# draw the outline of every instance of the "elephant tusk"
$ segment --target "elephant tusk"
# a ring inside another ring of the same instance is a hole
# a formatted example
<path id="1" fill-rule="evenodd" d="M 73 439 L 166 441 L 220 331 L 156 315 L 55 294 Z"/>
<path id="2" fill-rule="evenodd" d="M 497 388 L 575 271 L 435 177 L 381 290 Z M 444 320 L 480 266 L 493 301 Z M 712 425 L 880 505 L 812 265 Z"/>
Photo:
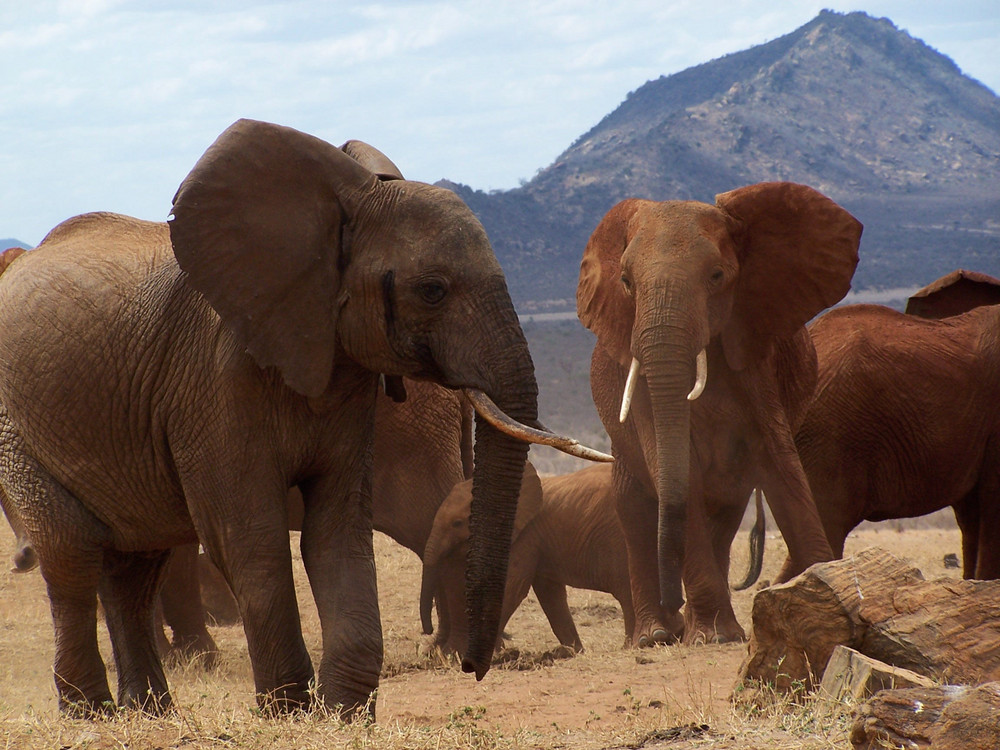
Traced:
<path id="1" fill-rule="evenodd" d="M 706 387 L 708 366 L 707 365 L 707 352 L 703 348 L 698 355 L 696 361 L 696 382 L 692 390 L 686 398 L 690 401 L 696 400 L 703 392 Z"/>
<path id="2" fill-rule="evenodd" d="M 624 423 L 629 413 L 630 408 L 640 367 L 640 364 L 637 358 L 633 357 L 628 374 L 623 394 L 619 418 L 620 423 Z"/>
<path id="3" fill-rule="evenodd" d="M 570 455 L 596 462 L 614 462 L 614 457 L 583 445 L 573 438 L 558 435 L 547 430 L 542 430 L 527 426 L 513 419 L 506 414 L 482 391 L 474 388 L 464 388 L 463 392 L 477 413 L 494 427 L 512 437 L 531 443 L 550 446 Z"/>

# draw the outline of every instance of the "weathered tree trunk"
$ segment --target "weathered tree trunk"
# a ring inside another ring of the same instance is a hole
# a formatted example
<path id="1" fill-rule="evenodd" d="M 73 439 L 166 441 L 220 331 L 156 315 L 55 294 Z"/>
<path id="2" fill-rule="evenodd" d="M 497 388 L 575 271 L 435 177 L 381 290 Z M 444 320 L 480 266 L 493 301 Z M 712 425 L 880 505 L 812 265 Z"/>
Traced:
<path id="1" fill-rule="evenodd" d="M 859 750 L 873 750 L 889 746 L 928 748 L 935 750 L 996 750 L 1000 745 L 1000 682 L 993 682 L 976 687 L 950 685 L 882 691 L 869 701 L 860 706 L 851 734 L 852 745 Z"/>
<path id="2" fill-rule="evenodd" d="M 895 667 L 860 653 L 846 646 L 838 645 L 834 650 L 822 678 L 817 696 L 830 704 L 854 706 L 883 690 L 936 686 L 932 679 L 903 668 Z"/>
<path id="3" fill-rule="evenodd" d="M 975 581 L 948 579 L 925 581 L 917 568 L 885 551 L 873 547 L 843 560 L 815 565 L 790 582 L 761 591 L 754 599 L 749 655 L 741 671 L 741 678 L 761 681 L 785 692 L 802 687 L 810 690 L 818 684 L 836 645 L 845 645 L 875 659 L 942 681 L 974 685 L 1000 678 L 1000 581 Z"/>

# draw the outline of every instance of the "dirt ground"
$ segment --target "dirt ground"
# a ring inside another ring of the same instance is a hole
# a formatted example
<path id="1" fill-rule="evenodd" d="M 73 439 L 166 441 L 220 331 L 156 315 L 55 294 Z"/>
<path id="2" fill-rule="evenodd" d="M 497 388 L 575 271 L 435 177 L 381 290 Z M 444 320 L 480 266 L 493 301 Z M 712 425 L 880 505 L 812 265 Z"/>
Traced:
<path id="1" fill-rule="evenodd" d="M 14 539 L 4 523 L 0 529 L 0 732 L 8 747 L 140 747 L 128 732 L 150 732 L 160 747 L 303 747 L 335 745 L 349 747 L 489 747 L 602 748 L 615 747 L 724 748 L 848 748 L 849 714 L 820 721 L 812 708 L 783 705 L 768 711 L 736 706 L 730 701 L 745 644 L 625 649 L 621 613 L 613 597 L 597 592 L 570 590 L 570 602 L 586 651 L 574 657 L 563 653 L 532 595 L 509 623 L 507 648 L 482 682 L 460 672 L 456 662 L 433 652 L 420 631 L 418 611 L 419 560 L 381 534 L 376 539 L 381 607 L 386 648 L 385 669 L 377 700 L 377 729 L 336 734 L 304 724 L 254 724 L 252 682 L 245 640 L 240 626 L 211 629 L 223 652 L 220 667 L 206 674 L 196 663 L 171 667 L 167 672 L 179 717 L 137 730 L 58 718 L 51 672 L 53 641 L 47 601 L 40 573 L 14 574 L 7 569 Z M 943 567 L 944 554 L 961 552 L 959 533 L 947 520 L 943 528 L 899 529 L 899 524 L 870 525 L 849 538 L 847 555 L 874 544 L 915 562 L 927 577 L 960 576 L 960 571 Z M 321 632 L 298 555 L 296 570 L 305 639 L 318 663 Z M 768 534 L 763 580 L 775 575 L 785 554 L 780 535 Z M 737 616 L 749 632 L 753 590 L 733 595 Z M 742 575 L 746 558 L 746 536 L 741 532 L 734 546 L 733 580 Z M 106 661 L 110 663 L 110 648 L 102 625 L 102 642 Z"/>

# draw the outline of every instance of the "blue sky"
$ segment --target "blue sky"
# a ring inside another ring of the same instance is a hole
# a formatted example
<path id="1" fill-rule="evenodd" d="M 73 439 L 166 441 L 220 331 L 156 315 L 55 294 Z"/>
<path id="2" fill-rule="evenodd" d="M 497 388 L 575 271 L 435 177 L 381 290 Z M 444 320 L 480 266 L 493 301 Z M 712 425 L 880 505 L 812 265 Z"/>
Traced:
<path id="1" fill-rule="evenodd" d="M 3 3 L 0 14 L 0 235 L 33 244 L 62 219 L 90 210 L 109 210 L 155 220 L 165 219 L 176 187 L 215 137 L 235 119 L 249 117 L 287 124 L 339 144 L 352 137 L 368 141 L 389 155 L 408 178 L 432 182 L 444 177 L 484 190 L 513 188 L 547 164 L 644 82 L 783 35 L 811 20 L 822 8 L 881 16 L 953 59 L 964 72 L 1000 92 L 1000 4 L 993 0 L 873 0 L 869 3 L 797 0 L 719 0 L 709 3 L 640 0 L 616 4 L 601 0 L 517 0 L 494 2 L 463 0 L 243 0 L 239 2 L 179 0 L 37 0 Z"/>

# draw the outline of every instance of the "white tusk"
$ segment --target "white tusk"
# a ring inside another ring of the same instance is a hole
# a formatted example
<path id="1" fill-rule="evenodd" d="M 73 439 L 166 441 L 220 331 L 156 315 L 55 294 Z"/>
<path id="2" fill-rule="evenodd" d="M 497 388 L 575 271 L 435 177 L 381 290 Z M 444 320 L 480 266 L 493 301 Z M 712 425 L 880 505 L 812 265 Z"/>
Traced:
<path id="1" fill-rule="evenodd" d="M 696 382 L 692 390 L 686 398 L 690 401 L 696 400 L 703 392 L 705 388 L 707 380 L 707 352 L 703 348 L 698 355 L 696 361 Z"/>
<path id="2" fill-rule="evenodd" d="M 633 397 L 638 374 L 639 372 L 640 364 L 637 358 L 633 357 L 628 374 L 623 394 L 619 418 L 620 423 L 624 423 L 629 413 L 631 402 Z"/>
<path id="3" fill-rule="evenodd" d="M 477 413 L 494 427 L 508 435 L 526 442 L 550 446 L 570 455 L 598 462 L 614 462 L 614 457 L 581 444 L 575 439 L 558 435 L 547 430 L 539 430 L 516 421 L 506 414 L 481 390 L 466 387 L 463 392 Z"/>

